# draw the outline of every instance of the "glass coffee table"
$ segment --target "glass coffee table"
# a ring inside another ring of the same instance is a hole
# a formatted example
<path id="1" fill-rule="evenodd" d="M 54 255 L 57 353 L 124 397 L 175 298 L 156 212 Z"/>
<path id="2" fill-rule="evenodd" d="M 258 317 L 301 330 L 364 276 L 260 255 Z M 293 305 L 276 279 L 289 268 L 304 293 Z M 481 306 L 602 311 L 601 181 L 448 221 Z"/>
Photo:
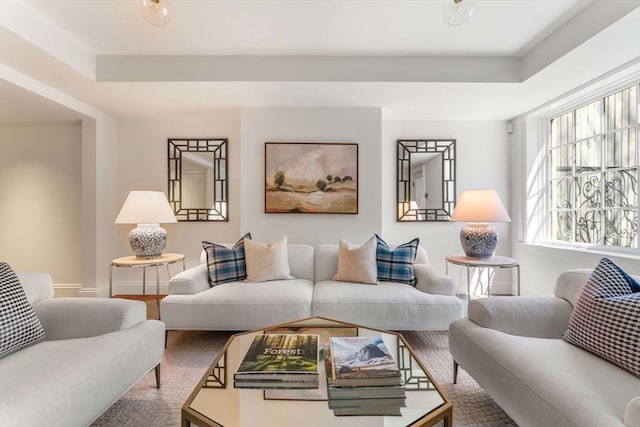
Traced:
<path id="1" fill-rule="evenodd" d="M 411 349 L 400 334 L 323 318 L 313 317 L 231 336 L 210 367 L 182 407 L 182 427 L 194 425 L 200 426 L 247 427 L 262 426 L 285 427 L 289 426 L 322 427 L 332 426 L 369 427 L 433 426 L 439 423 L 444 427 L 452 427 L 452 405 L 444 396 L 426 369 L 413 354 Z M 387 347 L 400 367 L 406 388 L 406 407 L 401 408 L 401 416 L 336 416 L 328 406 L 325 382 L 321 371 L 320 389 L 306 390 L 280 390 L 238 389 L 233 386 L 233 377 L 245 353 L 256 335 L 266 333 L 319 333 L 321 346 L 328 341 L 328 336 L 364 336 L 381 335 Z"/>

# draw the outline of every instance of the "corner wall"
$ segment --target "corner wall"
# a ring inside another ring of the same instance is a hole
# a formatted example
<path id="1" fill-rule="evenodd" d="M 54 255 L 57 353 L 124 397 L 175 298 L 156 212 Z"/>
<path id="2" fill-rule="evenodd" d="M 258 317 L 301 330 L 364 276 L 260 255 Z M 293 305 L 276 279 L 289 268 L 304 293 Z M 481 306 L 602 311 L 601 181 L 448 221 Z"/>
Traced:
<path id="1" fill-rule="evenodd" d="M 229 174 L 229 192 L 230 206 L 228 222 L 181 222 L 173 224 L 161 224 L 168 232 L 166 252 L 175 252 L 185 254 L 187 268 L 197 265 L 200 257 L 202 240 L 217 242 L 231 242 L 238 239 L 240 232 L 241 200 L 240 196 L 242 151 L 240 138 L 239 113 L 237 109 L 214 109 L 206 116 L 162 118 L 157 120 L 124 120 L 119 122 L 117 166 L 117 208 L 109 219 L 113 223 L 129 192 L 133 190 L 149 190 L 167 192 L 168 178 L 168 138 L 228 138 Z M 113 268 L 114 294 L 139 294 L 142 274 L 141 269 Z M 116 226 L 117 248 L 112 258 L 132 255 L 131 249 L 128 243 L 128 232 L 136 225 L 125 224 Z M 155 272 L 149 271 L 147 282 L 148 292 L 155 292 Z M 160 271 L 160 279 L 163 285 L 168 281 L 167 270 L 163 268 Z M 181 264 L 170 265 L 170 274 L 174 275 L 181 270 Z"/>
<path id="2" fill-rule="evenodd" d="M 0 260 L 8 262 L 14 270 L 27 271 L 40 271 L 49 273 L 56 284 L 56 295 L 76 294 L 81 287 L 82 277 L 81 187 L 81 163 L 82 141 L 81 124 L 41 126 L 0 126 L 0 141 L 2 145 L 2 155 L 0 159 L 0 252 Z"/>

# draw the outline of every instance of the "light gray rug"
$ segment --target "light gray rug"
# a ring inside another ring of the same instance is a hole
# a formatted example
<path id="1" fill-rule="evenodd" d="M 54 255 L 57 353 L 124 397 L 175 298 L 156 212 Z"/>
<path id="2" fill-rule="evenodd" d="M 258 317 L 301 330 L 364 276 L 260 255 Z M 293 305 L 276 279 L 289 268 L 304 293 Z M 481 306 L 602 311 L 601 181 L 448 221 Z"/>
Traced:
<path id="1" fill-rule="evenodd" d="M 155 389 L 155 379 L 153 371 L 145 376 L 95 422 L 94 426 L 142 426 L 147 427 L 180 426 L 181 418 L 181 407 L 214 359 L 216 354 L 223 346 L 230 334 L 223 332 L 170 332 L 168 346 L 162 361 L 162 389 Z M 452 360 L 448 350 L 447 332 L 420 331 L 403 333 L 409 343 L 454 406 L 454 426 L 485 427 L 517 426 L 484 391 L 462 369 L 459 373 L 458 384 L 452 385 Z"/>

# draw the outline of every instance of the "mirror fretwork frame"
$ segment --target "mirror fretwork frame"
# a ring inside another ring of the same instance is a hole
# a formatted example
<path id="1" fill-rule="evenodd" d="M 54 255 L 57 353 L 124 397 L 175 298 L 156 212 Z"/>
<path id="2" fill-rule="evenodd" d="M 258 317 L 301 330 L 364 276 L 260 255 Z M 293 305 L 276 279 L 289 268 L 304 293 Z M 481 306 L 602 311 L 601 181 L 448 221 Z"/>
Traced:
<path id="1" fill-rule="evenodd" d="M 456 139 L 423 139 L 419 140 L 397 140 L 397 222 L 444 222 L 449 220 L 455 206 L 456 198 L 456 171 L 455 160 L 456 154 L 455 145 Z M 411 204 L 411 154 L 433 153 L 441 155 L 442 169 L 442 203 L 440 208 L 420 208 Z"/>
<path id="2" fill-rule="evenodd" d="M 168 139 L 168 199 L 178 221 L 228 221 L 228 161 L 227 138 L 213 138 L 211 139 Z M 209 206 L 183 207 L 183 166 L 182 162 L 184 153 L 211 153 L 213 169 L 212 196 L 212 202 Z"/>

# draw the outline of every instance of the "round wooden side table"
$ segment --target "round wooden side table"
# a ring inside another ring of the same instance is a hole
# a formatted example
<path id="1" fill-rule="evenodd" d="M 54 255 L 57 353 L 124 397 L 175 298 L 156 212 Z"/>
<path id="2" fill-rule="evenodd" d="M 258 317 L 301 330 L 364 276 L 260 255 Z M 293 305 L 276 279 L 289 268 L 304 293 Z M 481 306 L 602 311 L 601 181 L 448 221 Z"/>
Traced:
<path id="1" fill-rule="evenodd" d="M 112 279 L 113 267 L 138 268 L 142 267 L 143 273 L 143 295 L 146 295 L 146 267 L 155 267 L 156 273 L 156 298 L 158 318 L 160 320 L 160 304 L 159 271 L 159 267 L 163 265 L 167 265 L 182 261 L 183 272 L 185 269 L 185 258 L 184 254 L 174 253 L 163 253 L 159 258 L 147 259 L 138 258 L 135 256 L 130 256 L 118 258 L 111 261 L 109 272 L 109 297 L 112 298 Z"/>

